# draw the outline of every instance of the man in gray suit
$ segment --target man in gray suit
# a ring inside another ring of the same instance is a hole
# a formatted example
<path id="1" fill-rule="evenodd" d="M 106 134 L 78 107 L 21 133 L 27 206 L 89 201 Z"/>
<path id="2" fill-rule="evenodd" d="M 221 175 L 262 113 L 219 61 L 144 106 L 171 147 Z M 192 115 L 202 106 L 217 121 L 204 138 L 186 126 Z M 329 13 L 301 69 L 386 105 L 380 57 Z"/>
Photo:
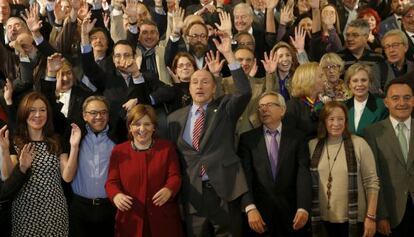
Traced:
<path id="1" fill-rule="evenodd" d="M 384 19 L 380 24 L 380 28 L 378 34 L 379 34 L 379 38 L 382 39 L 382 38 L 385 34 L 387 32 L 394 29 L 400 29 L 401 31 L 401 19 L 405 8 L 410 2 L 409 0 L 391 0 L 391 9 L 393 13 L 392 15 Z"/>
<path id="2" fill-rule="evenodd" d="M 379 233 L 388 236 L 399 236 L 403 237 L 412 235 L 414 232 L 414 208 L 413 204 L 414 190 L 414 122 L 411 116 L 414 104 L 413 91 L 405 79 L 394 79 L 386 88 L 386 97 L 384 101 L 385 106 L 389 109 L 389 118 L 374 124 L 366 129 L 365 134 L 365 138 L 371 147 L 376 159 L 378 173 L 381 183 L 381 188 L 378 202 L 377 221 L 377 229 Z M 369 216 L 366 218 L 376 218 Z"/>
<path id="3" fill-rule="evenodd" d="M 168 118 L 169 131 L 171 140 L 176 141 L 182 165 L 182 200 L 184 208 L 188 236 L 241 236 L 241 210 L 246 210 L 251 203 L 246 194 L 248 190 L 246 179 L 239 158 L 236 154 L 234 146 L 234 136 L 236 123 L 243 112 L 251 97 L 251 89 L 247 78 L 231 51 L 231 38 L 227 35 L 220 35 L 221 43 L 214 39 L 215 45 L 228 62 L 228 66 L 232 74 L 236 88 L 236 93 L 217 98 L 213 98 L 216 84 L 210 72 L 205 70 L 198 70 L 192 75 L 189 88 L 194 104 L 173 112 Z"/>

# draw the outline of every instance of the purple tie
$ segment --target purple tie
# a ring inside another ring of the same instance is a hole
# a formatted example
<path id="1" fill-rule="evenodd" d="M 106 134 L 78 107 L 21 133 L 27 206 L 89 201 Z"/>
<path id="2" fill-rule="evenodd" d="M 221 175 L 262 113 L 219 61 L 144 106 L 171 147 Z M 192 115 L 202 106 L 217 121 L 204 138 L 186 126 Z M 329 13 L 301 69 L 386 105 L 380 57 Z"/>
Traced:
<path id="1" fill-rule="evenodd" d="M 270 144 L 270 148 L 268 148 L 268 155 L 271 167 L 273 178 L 273 180 L 275 180 L 276 174 L 277 165 L 278 161 L 278 143 L 276 139 L 277 134 L 278 136 L 278 132 L 277 130 L 274 132 L 267 130 L 267 134 L 271 136 Z"/>

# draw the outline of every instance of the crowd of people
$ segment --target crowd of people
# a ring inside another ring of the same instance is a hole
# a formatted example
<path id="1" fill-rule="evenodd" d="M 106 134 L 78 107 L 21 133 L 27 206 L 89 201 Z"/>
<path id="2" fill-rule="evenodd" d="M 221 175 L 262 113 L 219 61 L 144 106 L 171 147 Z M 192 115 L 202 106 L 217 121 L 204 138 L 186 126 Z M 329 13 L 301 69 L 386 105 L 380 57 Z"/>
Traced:
<path id="1" fill-rule="evenodd" d="M 414 231 L 414 122 L 412 118 L 414 103 L 414 1 L 406 0 L 152 0 L 0 0 L 0 236 L 134 236 L 139 237 L 194 236 L 336 237 L 411 236 Z"/>

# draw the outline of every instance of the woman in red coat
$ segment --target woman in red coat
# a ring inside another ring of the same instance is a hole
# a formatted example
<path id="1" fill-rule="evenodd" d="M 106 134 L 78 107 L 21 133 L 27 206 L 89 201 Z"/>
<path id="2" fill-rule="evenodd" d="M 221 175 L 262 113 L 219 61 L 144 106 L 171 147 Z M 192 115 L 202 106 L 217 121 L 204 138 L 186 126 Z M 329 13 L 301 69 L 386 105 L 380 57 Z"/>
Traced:
<path id="1" fill-rule="evenodd" d="M 154 138 L 154 132 L 157 125 L 155 111 L 150 105 L 136 105 L 128 112 L 127 121 L 130 141 L 115 146 L 112 152 L 108 174 L 108 179 L 105 186 L 108 196 L 117 207 L 115 231 L 115 236 L 135 237 L 179 237 L 183 235 L 179 210 L 175 197 L 181 186 L 181 179 L 178 159 L 175 148 L 169 141 Z"/>

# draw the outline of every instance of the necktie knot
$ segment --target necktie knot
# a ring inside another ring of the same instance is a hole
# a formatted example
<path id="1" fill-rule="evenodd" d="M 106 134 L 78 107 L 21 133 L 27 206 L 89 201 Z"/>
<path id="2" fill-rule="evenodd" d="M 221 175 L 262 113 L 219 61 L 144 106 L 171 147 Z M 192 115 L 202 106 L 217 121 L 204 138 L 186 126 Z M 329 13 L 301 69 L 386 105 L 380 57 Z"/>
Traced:
<path id="1" fill-rule="evenodd" d="M 266 133 L 271 136 L 274 137 L 276 137 L 278 134 L 279 133 L 278 130 L 273 131 L 269 130 L 267 130 Z"/>
<path id="2" fill-rule="evenodd" d="M 203 107 L 199 107 L 196 112 L 200 114 L 201 115 L 205 114 L 204 113 L 204 111 Z"/>
<path id="3" fill-rule="evenodd" d="M 397 127 L 399 131 L 399 132 L 403 132 L 406 127 L 405 123 L 401 122 L 399 123 L 398 123 Z"/>

